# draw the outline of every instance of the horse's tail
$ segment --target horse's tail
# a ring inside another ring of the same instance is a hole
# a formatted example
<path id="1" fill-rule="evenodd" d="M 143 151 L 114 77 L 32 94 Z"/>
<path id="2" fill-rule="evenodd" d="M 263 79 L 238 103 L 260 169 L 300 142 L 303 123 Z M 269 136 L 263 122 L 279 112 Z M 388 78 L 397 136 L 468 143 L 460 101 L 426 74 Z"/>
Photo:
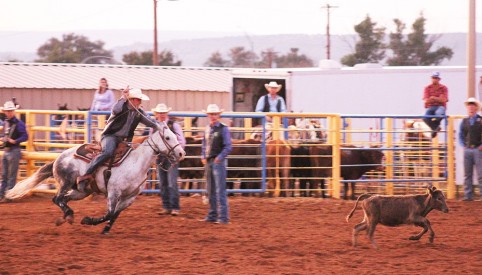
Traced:
<path id="1" fill-rule="evenodd" d="M 357 207 L 359 201 L 363 199 L 367 198 L 373 195 L 374 194 L 370 194 L 367 193 L 360 195 L 356 201 L 356 202 L 353 208 L 349 214 L 347 215 L 346 220 L 348 222 L 350 218 L 351 218 Z"/>
<path id="2" fill-rule="evenodd" d="M 53 174 L 53 167 L 54 161 L 44 165 L 36 172 L 31 176 L 17 183 L 12 189 L 8 190 L 5 196 L 8 199 L 17 199 L 22 197 L 29 193 L 29 191 L 39 184 L 44 180 L 52 176 Z"/>

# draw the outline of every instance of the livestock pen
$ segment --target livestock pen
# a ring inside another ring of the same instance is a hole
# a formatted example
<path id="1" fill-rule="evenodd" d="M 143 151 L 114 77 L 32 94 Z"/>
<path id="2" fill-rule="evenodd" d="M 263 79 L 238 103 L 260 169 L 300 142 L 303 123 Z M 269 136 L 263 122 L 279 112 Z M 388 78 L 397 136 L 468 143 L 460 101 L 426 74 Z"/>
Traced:
<path id="1" fill-rule="evenodd" d="M 309 113 L 250 113 L 224 112 L 221 120 L 231 127 L 236 149 L 228 158 L 228 176 L 229 192 L 246 194 L 257 193 L 275 196 L 325 196 L 337 198 L 368 192 L 391 194 L 406 194 L 431 184 L 447 192 L 449 198 L 455 198 L 457 190 L 455 180 L 456 163 L 455 142 L 455 126 L 462 116 L 448 116 L 444 121 L 444 130 L 434 139 L 424 139 L 425 129 L 407 128 L 407 122 L 424 118 L 419 116 L 363 115 L 350 115 Z M 105 124 L 105 112 L 42 110 L 18 110 L 17 114 L 25 114 L 27 127 L 31 137 L 24 145 L 19 179 L 28 176 L 44 163 L 55 159 L 60 151 L 95 139 Z M 342 175 L 356 167 L 376 168 L 377 163 L 344 163 L 343 156 L 358 151 L 380 151 L 384 153 L 383 170 L 371 171 L 356 179 L 343 179 Z M 200 150 L 200 141 L 207 123 L 202 112 L 173 112 L 169 114 L 179 121 L 186 136 L 199 141 L 189 145 L 195 152 Z M 203 170 L 199 154 L 195 153 L 187 157 L 186 161 L 195 164 L 184 167 L 181 162 L 180 174 L 195 174 L 191 177 L 179 177 L 182 193 L 203 193 Z M 158 193 L 156 173 L 150 173 L 144 193 Z M 353 182 L 357 189 L 343 188 L 347 182 Z M 146 134 L 146 129 L 140 127 L 138 135 Z M 255 119 L 261 120 L 261 125 L 252 125 Z M 55 182 L 49 182 L 49 188 L 55 188 Z M 267 117 L 273 118 L 271 123 L 266 122 Z M 62 120 L 57 119 L 62 114 Z"/>

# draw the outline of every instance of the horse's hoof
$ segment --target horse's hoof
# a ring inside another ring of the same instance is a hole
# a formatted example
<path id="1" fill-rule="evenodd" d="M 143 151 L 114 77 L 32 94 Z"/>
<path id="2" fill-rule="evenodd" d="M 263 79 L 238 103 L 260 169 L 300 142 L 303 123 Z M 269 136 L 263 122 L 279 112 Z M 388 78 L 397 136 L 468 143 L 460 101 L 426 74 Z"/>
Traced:
<path id="1" fill-rule="evenodd" d="M 63 224 L 63 222 L 64 224 L 66 220 L 63 218 L 58 218 L 55 222 L 56 226 L 59 226 Z"/>
<path id="2" fill-rule="evenodd" d="M 410 235 L 409 240 L 419 240 L 419 237 L 415 236 L 411 236 Z"/>
<path id="3" fill-rule="evenodd" d="M 74 220 L 74 217 L 70 215 L 66 217 L 65 220 L 67 222 L 70 224 L 73 224 Z"/>
<path id="4" fill-rule="evenodd" d="M 84 225 L 92 225 L 92 218 L 88 217 L 84 217 L 81 221 L 81 224 Z"/>

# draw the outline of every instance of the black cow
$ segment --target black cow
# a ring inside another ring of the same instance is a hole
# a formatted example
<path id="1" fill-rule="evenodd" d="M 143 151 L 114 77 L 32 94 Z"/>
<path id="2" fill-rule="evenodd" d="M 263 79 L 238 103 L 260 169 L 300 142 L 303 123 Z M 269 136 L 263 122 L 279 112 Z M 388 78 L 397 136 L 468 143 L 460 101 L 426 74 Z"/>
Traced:
<path id="1" fill-rule="evenodd" d="M 348 145 L 341 148 L 341 177 L 345 180 L 355 180 L 359 179 L 367 172 L 373 170 L 383 170 L 382 162 L 384 155 L 379 149 L 371 148 L 363 149 Z M 322 197 L 325 197 L 324 190 L 324 180 L 319 181 L 319 178 L 328 177 L 332 177 L 332 156 L 332 146 L 319 145 L 310 147 L 310 155 L 314 156 L 312 166 L 317 168 L 312 170 L 313 176 L 320 183 L 322 191 Z M 351 182 L 351 199 L 355 201 L 355 182 Z M 343 198 L 347 200 L 347 196 L 349 187 L 348 182 L 344 182 L 344 193 Z"/>
<path id="2" fill-rule="evenodd" d="M 179 178 L 186 180 L 192 180 L 187 182 L 180 188 L 185 189 L 193 189 L 193 181 L 200 180 L 204 177 L 204 166 L 201 161 L 202 138 L 186 137 L 186 144 L 185 148 L 186 156 L 179 164 Z"/>
<path id="3" fill-rule="evenodd" d="M 261 166 L 261 141 L 252 139 L 244 140 L 240 140 L 232 139 L 232 150 L 228 157 L 228 165 L 227 178 L 233 179 L 227 182 L 227 189 L 234 189 L 234 179 L 247 179 L 241 183 L 240 189 L 256 189 L 260 188 L 260 184 L 257 184 L 256 181 L 260 181 L 261 176 L 261 172 L 259 169 Z"/>
<path id="4" fill-rule="evenodd" d="M 357 233 L 363 230 L 367 230 L 367 234 L 373 247 L 377 248 L 373 238 L 377 223 L 392 227 L 404 224 L 412 224 L 424 228 L 419 234 L 409 237 L 409 240 L 418 240 L 428 231 L 430 231 L 429 241 L 432 243 L 435 235 L 426 216 L 434 209 L 447 213 L 449 212 L 448 206 L 446 205 L 445 198 L 442 192 L 434 187 L 428 187 L 428 194 L 422 195 L 390 196 L 384 196 L 368 194 L 361 195 L 357 200 L 353 208 L 346 218 L 347 222 L 351 217 L 356 209 L 359 201 L 363 199 L 362 206 L 364 213 L 364 221 L 354 226 L 352 238 L 353 246 L 357 245 Z"/>

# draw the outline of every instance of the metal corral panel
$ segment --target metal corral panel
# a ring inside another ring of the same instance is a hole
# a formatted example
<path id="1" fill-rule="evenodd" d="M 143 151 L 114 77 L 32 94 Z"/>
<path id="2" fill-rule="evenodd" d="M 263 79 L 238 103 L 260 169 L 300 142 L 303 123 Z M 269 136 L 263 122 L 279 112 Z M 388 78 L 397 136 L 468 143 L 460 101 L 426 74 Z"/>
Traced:
<path id="1" fill-rule="evenodd" d="M 96 89 L 100 78 L 104 77 L 108 79 L 111 88 L 120 89 L 129 86 L 152 90 L 177 90 L 227 92 L 231 90 L 232 83 L 231 76 L 231 68 L 201 68 L 179 67 L 143 66 L 117 65 L 66 64 L 36 63 L 20 63 L 0 62 L 0 88 L 37 88 L 60 89 Z"/>
<path id="2" fill-rule="evenodd" d="M 58 106 L 67 103 L 69 109 L 76 110 L 79 108 L 87 108 L 91 105 L 94 93 L 94 90 L 51 89 L 6 89 L 0 88 L 0 101 L 3 103 L 15 96 L 22 109 L 43 110 L 57 110 Z M 231 93 L 227 92 L 195 91 L 182 91 L 178 90 L 174 91 L 148 90 L 144 90 L 144 93 L 150 97 L 150 101 L 143 101 L 144 110 L 149 111 L 159 103 L 164 103 L 176 111 L 200 111 L 205 108 L 209 104 L 214 102 L 226 110 L 231 110 Z M 116 91 L 116 97 L 120 98 L 120 92 Z"/>

